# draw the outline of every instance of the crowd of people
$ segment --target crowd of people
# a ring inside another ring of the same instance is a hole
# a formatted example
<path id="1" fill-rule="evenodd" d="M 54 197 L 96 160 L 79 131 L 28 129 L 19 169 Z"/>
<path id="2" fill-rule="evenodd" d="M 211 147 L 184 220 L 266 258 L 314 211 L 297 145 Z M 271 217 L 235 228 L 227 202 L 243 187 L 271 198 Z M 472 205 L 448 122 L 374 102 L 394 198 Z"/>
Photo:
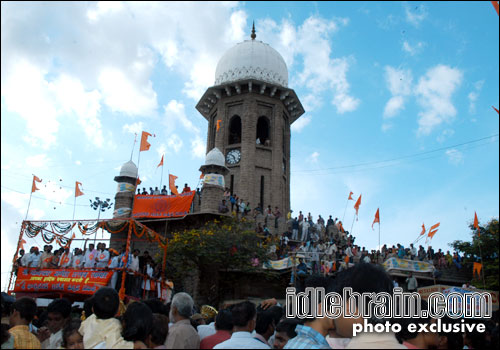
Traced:
<path id="1" fill-rule="evenodd" d="M 139 187 L 137 187 L 137 195 L 172 195 L 176 194 L 171 191 L 169 192 L 165 184 L 161 190 L 156 187 L 155 187 L 154 191 L 152 187 L 149 188 L 149 193 L 145 187 L 142 188 L 142 193 Z M 191 189 L 186 182 L 181 193 L 191 192 Z M 178 186 L 175 186 L 177 193 L 178 191 Z"/>
<path id="2" fill-rule="evenodd" d="M 136 301 L 121 302 L 115 288 L 103 287 L 84 302 L 83 310 L 72 306 L 70 302 L 63 298 L 53 300 L 46 309 L 39 308 L 33 299 L 26 297 L 20 298 L 9 305 L 2 300 L 2 349 L 50 349 L 55 348 L 78 349 L 142 349 L 146 348 L 157 349 L 289 349 L 346 349 L 365 348 L 406 349 L 427 349 L 498 348 L 498 311 L 488 320 L 464 320 L 468 324 L 484 323 L 486 332 L 467 329 L 462 333 L 439 331 L 421 325 L 430 325 L 438 321 L 430 317 L 414 317 L 410 319 L 382 318 L 330 318 L 324 315 L 313 318 L 286 318 L 284 307 L 274 299 L 265 300 L 257 304 L 248 300 L 222 305 L 219 310 L 209 305 L 196 306 L 191 296 L 184 292 L 177 292 L 169 303 L 153 298 Z M 344 287 L 350 287 L 357 293 L 393 293 L 393 282 L 387 273 L 378 265 L 361 263 L 338 273 L 335 278 L 318 275 L 307 278 L 305 287 L 324 287 L 326 292 L 336 292 L 341 294 Z M 400 323 L 402 331 L 375 333 L 363 331 L 353 336 L 353 325 L 364 322 L 374 325 Z M 446 325 L 460 324 L 460 320 L 445 317 L 440 321 Z M 299 306 L 299 311 L 318 306 L 312 300 L 310 305 Z M 415 325 L 416 332 L 408 331 L 410 323 Z M 423 301 L 422 309 L 428 305 Z"/>

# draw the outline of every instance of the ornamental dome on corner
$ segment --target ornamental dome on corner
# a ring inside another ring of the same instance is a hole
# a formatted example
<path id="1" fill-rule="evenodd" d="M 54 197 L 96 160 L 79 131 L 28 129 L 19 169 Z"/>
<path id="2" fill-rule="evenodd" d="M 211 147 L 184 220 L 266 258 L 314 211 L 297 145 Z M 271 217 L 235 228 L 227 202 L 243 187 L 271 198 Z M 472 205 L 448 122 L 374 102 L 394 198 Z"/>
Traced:
<path id="1" fill-rule="evenodd" d="M 247 79 L 255 79 L 284 87 L 288 87 L 288 72 L 286 64 L 282 56 L 276 50 L 266 43 L 252 39 L 239 43 L 227 51 L 218 62 L 215 75 L 215 86 Z"/>
<path id="2" fill-rule="evenodd" d="M 134 162 L 130 161 L 128 161 L 121 167 L 120 174 L 119 176 L 123 176 L 133 178 L 137 178 L 138 173 L 138 169 Z"/>
<path id="3" fill-rule="evenodd" d="M 205 161 L 205 165 L 215 165 L 223 167 L 225 167 L 225 160 L 224 156 L 221 151 L 217 148 L 213 148 L 210 152 L 207 153 Z"/>

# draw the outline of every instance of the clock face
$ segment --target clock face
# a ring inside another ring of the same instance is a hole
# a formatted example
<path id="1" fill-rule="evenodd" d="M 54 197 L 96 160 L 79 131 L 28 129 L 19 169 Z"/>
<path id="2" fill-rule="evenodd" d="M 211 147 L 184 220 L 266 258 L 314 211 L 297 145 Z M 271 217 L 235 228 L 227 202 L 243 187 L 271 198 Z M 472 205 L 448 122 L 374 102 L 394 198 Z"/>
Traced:
<path id="1" fill-rule="evenodd" d="M 226 156 L 226 162 L 231 165 L 234 165 L 239 163 L 241 158 L 241 154 L 239 149 L 233 149 L 228 152 Z"/>

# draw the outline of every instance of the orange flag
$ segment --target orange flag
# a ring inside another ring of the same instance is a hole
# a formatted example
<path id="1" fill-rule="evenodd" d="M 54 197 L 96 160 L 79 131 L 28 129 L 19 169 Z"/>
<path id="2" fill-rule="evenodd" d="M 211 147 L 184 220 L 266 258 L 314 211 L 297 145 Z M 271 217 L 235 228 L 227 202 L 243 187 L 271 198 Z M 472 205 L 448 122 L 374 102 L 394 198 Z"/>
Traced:
<path id="1" fill-rule="evenodd" d="M 360 207 L 361 201 L 361 195 L 360 195 L 354 206 L 354 208 L 356 211 L 356 216 L 358 215 L 359 205 Z"/>
<path id="2" fill-rule="evenodd" d="M 492 107 L 496 112 L 500 114 L 499 110 L 493 106 Z"/>
<path id="3" fill-rule="evenodd" d="M 372 229 L 373 231 L 373 226 L 375 223 L 379 223 L 380 226 L 379 210 L 379 209 L 378 207 L 376 214 L 375 213 L 375 218 L 372 224 Z"/>
<path id="4" fill-rule="evenodd" d="M 84 193 L 80 190 L 79 185 L 82 185 L 82 183 L 81 183 L 77 181 L 76 180 L 75 189 L 75 197 L 82 196 L 80 195 L 84 195 Z"/>
<path id="5" fill-rule="evenodd" d="M 175 181 L 178 177 L 174 175 L 170 174 L 169 175 L 169 187 L 171 191 L 174 195 L 178 195 L 178 192 L 175 185 Z"/>
<path id="6" fill-rule="evenodd" d="M 440 224 L 441 223 L 438 223 L 434 225 L 429 229 L 428 235 L 429 236 L 427 237 L 432 239 L 435 234 L 438 230 L 438 228 Z"/>
<path id="7" fill-rule="evenodd" d="M 222 120 L 217 120 L 216 125 L 216 131 L 218 132 L 219 131 Z"/>
<path id="8" fill-rule="evenodd" d="M 348 200 L 353 200 L 352 196 L 353 192 L 350 192 L 349 195 Z"/>
<path id="9" fill-rule="evenodd" d="M 478 230 L 478 238 L 480 235 L 480 231 L 478 223 L 478 220 L 476 212 L 475 213 L 474 222 L 473 226 Z"/>
<path id="10" fill-rule="evenodd" d="M 424 235 L 426 231 L 424 224 L 423 222 L 422 226 L 422 230 L 420 234 L 420 235 Z"/>
<path id="11" fill-rule="evenodd" d="M 482 264 L 477 262 L 474 262 L 473 265 L 473 277 L 475 274 L 477 270 L 477 273 L 479 277 L 482 269 Z"/>
<path id="12" fill-rule="evenodd" d="M 344 233 L 346 231 L 343 229 L 342 222 L 339 222 L 339 227 L 340 231 Z"/>
<path id="13" fill-rule="evenodd" d="M 20 249 L 24 249 L 24 245 L 26 242 L 23 238 L 20 243 Z"/>
<path id="14" fill-rule="evenodd" d="M 498 16 L 499 14 L 499 2 L 497 1 L 491 1 L 491 2 L 495 9 L 497 13 Z"/>
<path id="15" fill-rule="evenodd" d="M 31 192 L 33 193 L 34 192 L 37 190 L 39 190 L 36 186 L 36 182 L 41 182 L 43 181 L 36 176 L 34 175 L 33 174 L 32 190 Z"/>
<path id="16" fill-rule="evenodd" d="M 202 172 L 199 178 L 199 179 L 203 179 L 204 178 L 204 174 Z"/>
<path id="17" fill-rule="evenodd" d="M 136 186 L 137 186 L 142 183 L 142 182 L 139 177 L 138 177 L 136 181 Z"/>
<path id="18" fill-rule="evenodd" d="M 164 155 L 163 154 L 160 162 L 157 167 L 157 168 L 161 166 L 163 166 L 164 162 L 163 164 L 164 159 Z"/>
<path id="19" fill-rule="evenodd" d="M 142 134 L 140 146 L 140 151 L 145 151 L 149 150 L 150 146 L 151 146 L 149 142 L 147 140 L 149 136 L 151 136 L 153 135 L 147 132 L 143 131 Z"/>

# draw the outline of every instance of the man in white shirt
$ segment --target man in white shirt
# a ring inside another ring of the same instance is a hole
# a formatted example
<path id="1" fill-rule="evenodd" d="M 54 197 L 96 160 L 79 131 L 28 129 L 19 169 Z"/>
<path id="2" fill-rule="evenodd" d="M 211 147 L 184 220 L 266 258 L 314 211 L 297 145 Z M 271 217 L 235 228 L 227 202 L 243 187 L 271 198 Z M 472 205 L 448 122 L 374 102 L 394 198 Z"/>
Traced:
<path id="1" fill-rule="evenodd" d="M 38 247 L 32 247 L 30 251 L 28 262 L 28 267 L 40 267 L 41 259 L 41 255 L 38 249 Z"/>
<path id="2" fill-rule="evenodd" d="M 21 265 L 21 266 L 25 267 L 28 266 L 28 263 L 31 256 L 32 250 L 33 252 L 33 246 L 30 250 L 30 252 L 23 255 L 20 261 Z"/>
<path id="3" fill-rule="evenodd" d="M 216 345 L 213 349 L 270 349 L 270 346 L 259 340 L 255 339 L 252 335 L 256 325 L 256 308 L 254 304 L 249 301 L 246 301 L 241 303 L 234 305 L 231 311 L 232 312 L 233 326 L 233 332 L 231 338 L 223 342 Z"/>
<path id="4" fill-rule="evenodd" d="M 309 223 L 306 221 L 304 220 L 301 222 L 302 226 L 302 230 L 301 241 L 305 242 L 306 241 L 308 237 Z"/>
<path id="5" fill-rule="evenodd" d="M 105 243 L 99 243 L 96 258 L 96 267 L 99 268 L 103 268 L 107 267 L 110 256 L 109 251 L 106 250 L 106 246 Z"/>
<path id="6" fill-rule="evenodd" d="M 47 308 L 47 327 L 40 328 L 38 333 L 41 341 L 42 349 L 57 349 L 61 347 L 62 341 L 62 334 L 64 326 L 69 322 L 71 311 L 71 303 L 67 299 L 61 298 L 63 299 L 56 299 L 49 304 Z"/>
<path id="7" fill-rule="evenodd" d="M 97 250 L 94 249 L 94 244 L 89 244 L 89 248 L 88 250 L 84 248 L 85 249 L 84 260 L 84 267 L 87 268 L 94 268 L 95 266 L 95 259 L 97 254 Z"/>
<path id="8" fill-rule="evenodd" d="M 75 248 L 75 253 L 73 256 L 71 266 L 75 269 L 81 269 L 84 263 L 84 257 L 80 248 Z"/>
<path id="9" fill-rule="evenodd" d="M 140 290 L 139 292 L 140 287 L 139 285 L 141 278 L 140 276 L 135 276 L 134 272 L 139 272 L 139 250 L 135 249 L 132 254 L 130 254 L 128 259 L 127 266 L 128 269 L 131 270 L 128 274 L 127 278 L 128 282 L 128 293 L 133 296 L 140 297 Z"/>
<path id="10" fill-rule="evenodd" d="M 63 252 L 59 261 L 59 266 L 62 268 L 66 268 L 69 266 L 71 266 L 72 259 L 72 255 L 68 248 L 65 248 Z"/>

